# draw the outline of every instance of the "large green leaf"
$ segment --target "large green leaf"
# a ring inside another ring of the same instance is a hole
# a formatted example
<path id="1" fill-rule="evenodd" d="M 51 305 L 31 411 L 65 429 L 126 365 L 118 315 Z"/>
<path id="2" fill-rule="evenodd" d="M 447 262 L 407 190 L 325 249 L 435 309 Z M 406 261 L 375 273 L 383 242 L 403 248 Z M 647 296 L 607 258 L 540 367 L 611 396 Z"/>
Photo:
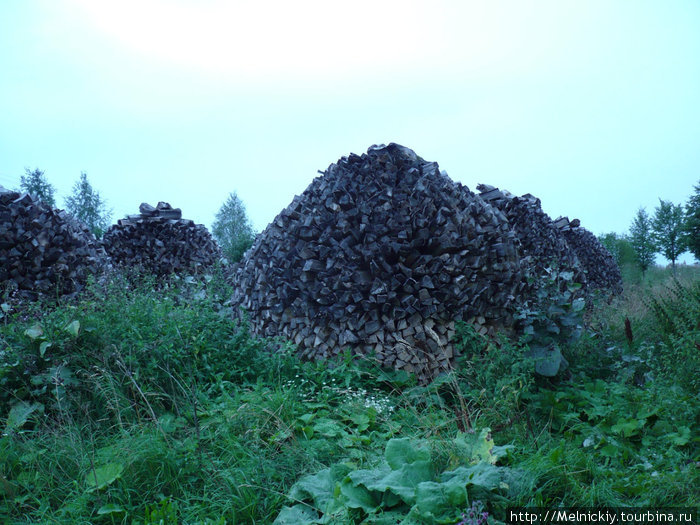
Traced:
<path id="1" fill-rule="evenodd" d="M 373 513 L 379 508 L 382 500 L 382 493 L 377 491 L 371 491 L 362 483 L 356 484 L 349 476 L 340 484 L 340 489 L 345 505 L 350 508 L 360 508 L 368 513 Z M 358 471 L 358 473 L 370 473 L 374 475 L 373 471 Z M 357 478 L 361 478 L 361 474 Z"/>
<path id="2" fill-rule="evenodd" d="M 464 484 L 454 480 L 446 483 L 428 482 L 423 482 L 418 485 L 416 491 L 416 510 L 422 518 L 432 523 L 454 523 L 458 515 L 458 509 L 464 508 L 467 504 L 467 491 Z"/>
<path id="3" fill-rule="evenodd" d="M 361 413 L 353 413 L 349 415 L 349 419 L 355 424 L 358 432 L 363 432 L 369 428 L 371 421 L 370 416 L 366 413 L 359 412 Z"/>
<path id="4" fill-rule="evenodd" d="M 553 344 L 546 347 L 542 346 L 532 346 L 527 356 L 535 359 L 535 371 L 539 374 L 548 377 L 553 377 L 559 372 L 560 368 L 565 368 L 565 361 L 558 346 Z"/>
<path id="5" fill-rule="evenodd" d="M 455 523 L 458 511 L 467 505 L 467 492 L 473 498 L 502 499 L 502 491 L 509 491 L 513 484 L 521 484 L 508 468 L 495 466 L 496 460 L 504 451 L 496 453 L 490 430 L 486 428 L 475 434 L 461 434 L 448 445 L 460 465 L 469 464 L 437 476 L 431 457 L 428 440 L 402 438 L 389 440 L 385 449 L 385 462 L 372 469 L 353 470 L 347 465 L 337 465 L 301 479 L 291 488 L 290 497 L 301 504 L 283 509 L 274 524 L 281 525 L 285 523 L 314 524 L 334 524 L 351 522 L 350 516 L 360 508 L 366 515 L 362 524 L 396 524 Z"/>
<path id="6" fill-rule="evenodd" d="M 405 508 L 400 510 L 396 510 L 384 511 L 380 510 L 377 514 L 368 516 L 362 523 L 364 525 L 395 525 L 399 524 L 404 525 L 424 525 L 424 521 L 423 523 L 408 519 Z M 333 525 L 340 525 L 341 522 L 337 522 Z M 343 523 L 353 523 L 351 521 L 342 522 Z"/>
<path id="7" fill-rule="evenodd" d="M 45 341 L 44 341 L 40 344 L 39 349 L 40 358 L 41 357 L 43 358 L 45 354 L 47 349 L 52 346 L 52 343 Z"/>
<path id="8" fill-rule="evenodd" d="M 616 434 L 620 434 L 624 437 L 630 437 L 634 435 L 638 434 L 639 429 L 643 427 L 646 421 L 647 420 L 638 420 L 633 418 L 629 419 L 620 417 L 615 425 L 611 426 L 611 431 Z"/>
<path id="9" fill-rule="evenodd" d="M 126 511 L 120 506 L 116 504 L 111 503 L 102 506 L 98 509 L 97 514 L 100 515 L 105 515 L 120 514 Z"/>
<path id="10" fill-rule="evenodd" d="M 467 467 L 460 467 L 454 470 L 445 472 L 440 476 L 440 480 L 444 482 L 459 483 L 466 487 L 470 485 L 477 485 L 489 490 L 497 489 L 501 487 L 503 467 L 497 467 L 485 462 L 480 463 Z"/>
<path id="11" fill-rule="evenodd" d="M 121 463 L 111 462 L 87 472 L 85 477 L 88 488 L 88 492 L 91 492 L 105 488 L 121 477 L 124 467 Z"/>
<path id="12" fill-rule="evenodd" d="M 320 523 L 318 513 L 308 506 L 300 504 L 297 504 L 292 507 L 284 506 L 273 523 L 273 525 L 314 525 Z"/>
<path id="13" fill-rule="evenodd" d="M 351 471 L 341 485 L 341 491 L 348 506 L 354 508 L 360 508 L 369 513 L 382 508 L 391 508 L 403 502 L 409 507 L 415 503 L 417 485 L 422 482 L 432 480 L 434 476 L 431 462 L 427 460 L 418 460 L 400 465 L 396 461 L 398 457 L 405 457 L 403 454 L 393 458 L 394 464 L 400 468 L 393 469 L 385 465 L 376 469 Z M 408 454 L 410 458 L 420 457 L 424 454 Z M 399 447 L 394 451 L 398 452 Z M 409 450 L 403 447 L 404 451 Z"/>
<path id="14" fill-rule="evenodd" d="M 432 480 L 434 477 L 430 461 L 416 461 L 412 463 L 404 465 L 399 469 L 390 471 L 386 475 L 372 483 L 364 484 L 368 489 L 383 492 L 389 491 L 398 496 L 405 502 L 411 505 L 415 502 L 415 493 L 417 485 L 421 482 Z"/>
<path id="15" fill-rule="evenodd" d="M 690 427 L 684 426 L 679 427 L 677 432 L 668 433 L 666 437 L 668 437 L 673 445 L 682 446 L 687 444 L 690 441 L 691 435 Z"/>
<path id="16" fill-rule="evenodd" d="M 582 311 L 585 307 L 585 299 L 583 298 L 577 298 L 572 301 L 571 308 L 573 312 L 578 312 Z"/>
<path id="17" fill-rule="evenodd" d="M 327 418 L 320 418 L 317 422 L 313 427 L 314 433 L 324 436 L 324 437 L 333 438 L 345 435 L 346 433 L 344 428 L 339 424 L 337 422 Z"/>
<path id="18" fill-rule="evenodd" d="M 25 330 L 24 334 L 32 340 L 35 340 L 43 336 L 43 330 L 40 324 L 36 323 L 29 328 Z"/>
<path id="19" fill-rule="evenodd" d="M 314 475 L 310 475 L 304 476 L 295 483 L 291 490 L 289 495 L 291 499 L 302 502 L 313 502 L 313 507 L 324 513 L 331 512 L 340 505 L 335 498 L 336 488 L 341 480 L 345 477 L 350 470 L 349 466 L 342 464 L 336 464 L 330 468 L 322 470 Z"/>
<path id="20" fill-rule="evenodd" d="M 11 408 L 8 415 L 5 427 L 5 433 L 18 430 L 26 423 L 31 415 L 35 412 L 43 411 L 44 407 L 41 403 L 29 403 L 24 401 L 20 401 Z"/>
<path id="21" fill-rule="evenodd" d="M 397 438 L 389 440 L 385 449 L 385 458 L 389 466 L 393 469 L 397 469 L 406 464 L 412 463 L 416 461 L 426 461 L 430 460 L 430 450 L 423 444 L 407 438 Z"/>
<path id="22" fill-rule="evenodd" d="M 77 338 L 79 334 L 80 328 L 80 323 L 78 320 L 74 320 L 66 325 L 63 329 L 70 334 L 73 338 Z"/>
<path id="23" fill-rule="evenodd" d="M 503 499 L 505 494 L 522 492 L 527 490 L 527 480 L 520 472 L 504 467 L 500 467 L 484 462 L 467 467 L 460 467 L 452 471 L 444 472 L 440 477 L 439 481 L 446 483 L 457 483 L 465 486 L 471 500 L 486 500 Z"/>
<path id="24" fill-rule="evenodd" d="M 456 456 L 451 463 L 456 464 L 460 464 L 467 463 L 471 464 L 483 461 L 493 464 L 496 462 L 499 456 L 494 454 L 494 443 L 490 429 L 487 427 L 482 429 L 479 433 L 461 433 L 454 439 L 454 447 Z"/>

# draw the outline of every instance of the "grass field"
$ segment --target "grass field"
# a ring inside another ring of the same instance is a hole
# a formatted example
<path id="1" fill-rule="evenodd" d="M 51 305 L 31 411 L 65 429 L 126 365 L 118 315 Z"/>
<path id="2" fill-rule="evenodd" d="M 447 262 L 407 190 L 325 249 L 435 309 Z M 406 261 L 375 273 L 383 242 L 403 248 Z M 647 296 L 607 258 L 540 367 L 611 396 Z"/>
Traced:
<path id="1" fill-rule="evenodd" d="M 252 338 L 245 326 L 232 324 L 228 286 L 215 276 L 203 284 L 182 281 L 161 289 L 145 278 L 138 283 L 117 276 L 109 285 L 94 285 L 78 301 L 16 313 L 3 303 L 0 337 L 0 522 L 11 524 L 60 523 L 190 524 L 353 523 L 361 524 L 420 523 L 472 524 L 503 521 L 508 506 L 700 506 L 700 393 L 700 267 L 681 267 L 675 281 L 668 270 L 657 268 L 627 281 L 623 295 L 583 311 L 581 337 L 560 346 L 569 368 L 549 378 L 537 374 L 525 341 L 488 341 L 462 326 L 455 344 L 462 354 L 453 373 L 421 387 L 408 374 L 377 369 L 370 361 L 348 356 L 334 366 L 299 362 L 287 342 Z"/>

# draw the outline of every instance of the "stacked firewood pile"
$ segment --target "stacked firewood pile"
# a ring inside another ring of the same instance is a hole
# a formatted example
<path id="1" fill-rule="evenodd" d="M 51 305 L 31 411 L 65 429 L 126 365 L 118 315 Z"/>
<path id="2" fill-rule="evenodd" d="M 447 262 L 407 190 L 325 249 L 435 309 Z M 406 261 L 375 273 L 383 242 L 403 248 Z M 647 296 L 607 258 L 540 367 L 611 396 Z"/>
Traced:
<path id="1" fill-rule="evenodd" d="M 425 381 L 446 368 L 455 354 L 449 342 L 454 330 L 453 319 L 466 319 L 484 333 L 497 327 L 511 325 L 511 305 L 523 284 L 516 238 L 504 215 L 465 187 L 449 179 L 434 162 L 426 162 L 409 149 L 393 144 L 371 147 L 366 154 L 343 157 L 312 182 L 309 187 L 275 218 L 245 255 L 234 278 L 236 288 L 232 302 L 248 311 L 253 331 L 261 335 L 284 335 L 297 344 L 304 358 L 329 358 L 349 347 L 361 355 L 373 354 L 382 365 L 416 372 L 419 380 Z"/>
<path id="2" fill-rule="evenodd" d="M 588 289 L 608 291 L 617 294 L 622 292 L 622 280 L 620 270 L 615 259 L 591 232 L 580 226 L 580 222 L 577 218 L 571 221 L 566 217 L 560 217 L 552 223 L 563 233 L 569 245 L 577 255 L 586 273 Z"/>
<path id="3" fill-rule="evenodd" d="M 480 197 L 504 213 L 520 242 L 519 246 L 523 271 L 534 287 L 553 270 L 573 272 L 572 280 L 585 286 L 586 276 L 576 254 L 568 244 L 563 232 L 553 224 L 552 220 L 541 208 L 541 201 L 532 195 L 514 196 L 508 192 L 489 185 L 481 184 L 476 187 L 480 192 Z"/>
<path id="4" fill-rule="evenodd" d="M 197 273 L 212 266 L 221 259 L 221 252 L 217 244 L 204 226 L 182 218 L 181 210 L 171 207 L 169 203 L 161 202 L 155 207 L 143 202 L 139 207 L 140 214 L 128 216 L 109 228 L 103 238 L 103 244 L 107 253 L 118 266 L 140 267 L 157 276 L 165 276 L 175 273 Z"/>
<path id="5" fill-rule="evenodd" d="M 81 223 L 62 210 L 56 210 L 29 195 L 7 190 L 0 186 L 0 283 L 4 288 L 14 290 L 18 296 L 28 299 L 35 299 L 41 295 L 64 295 L 74 293 L 82 289 L 89 275 L 98 273 L 107 262 L 106 254 L 92 233 Z"/>

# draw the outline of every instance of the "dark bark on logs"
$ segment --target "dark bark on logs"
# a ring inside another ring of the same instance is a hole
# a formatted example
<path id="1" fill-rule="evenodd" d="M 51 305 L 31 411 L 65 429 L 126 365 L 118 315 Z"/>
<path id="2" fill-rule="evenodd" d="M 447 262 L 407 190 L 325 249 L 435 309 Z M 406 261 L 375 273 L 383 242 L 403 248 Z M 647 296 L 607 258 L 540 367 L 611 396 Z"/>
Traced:
<path id="1" fill-rule="evenodd" d="M 169 203 L 159 202 L 156 208 L 144 202 L 139 207 L 140 214 L 128 216 L 109 228 L 102 239 L 106 251 L 116 264 L 120 265 L 141 267 L 159 277 L 166 276 L 175 273 L 198 273 L 210 267 L 222 259 L 220 249 L 205 227 L 181 218 L 181 210 L 172 208 Z"/>
<path id="2" fill-rule="evenodd" d="M 532 284 L 524 284 L 521 296 L 527 297 L 529 287 L 535 287 L 555 269 L 573 272 L 573 281 L 586 286 L 586 276 L 582 266 L 575 252 L 569 245 L 562 231 L 556 226 L 548 215 L 541 210 L 541 200 L 529 194 L 518 197 L 492 186 L 481 184 L 477 186 L 482 198 L 503 212 L 518 238 L 521 257 L 521 264 L 526 280 L 531 277 Z"/>
<path id="3" fill-rule="evenodd" d="M 593 290 L 599 290 L 608 291 L 614 294 L 622 293 L 622 281 L 620 269 L 615 259 L 606 248 L 602 245 L 594 234 L 584 228 L 580 227 L 580 221 L 576 219 L 569 221 L 567 217 L 560 217 L 553 222 L 562 232 L 568 243 L 577 255 L 586 273 L 588 289 Z"/>
<path id="4" fill-rule="evenodd" d="M 28 195 L 6 190 L 0 186 L 0 284 L 5 288 L 13 289 L 21 297 L 34 300 L 41 295 L 66 295 L 76 293 L 82 289 L 89 275 L 99 273 L 107 263 L 107 256 L 97 240 L 87 227 L 62 210 L 56 210 Z"/>
<path id="5" fill-rule="evenodd" d="M 447 368 L 455 356 L 449 341 L 454 333 L 453 319 L 464 319 L 475 324 L 481 333 L 511 324 L 513 298 L 522 285 L 517 240 L 504 215 L 468 189 L 439 171 L 437 164 L 424 161 L 411 150 L 395 144 L 371 147 L 367 154 L 345 157 L 333 164 L 271 222 L 243 258 L 234 277 L 236 288 L 232 301 L 249 312 L 253 332 L 266 336 L 284 335 L 296 343 L 303 357 L 318 359 L 336 356 L 348 347 L 361 356 L 373 353 L 381 364 L 417 373 L 419 381 L 426 381 Z"/>

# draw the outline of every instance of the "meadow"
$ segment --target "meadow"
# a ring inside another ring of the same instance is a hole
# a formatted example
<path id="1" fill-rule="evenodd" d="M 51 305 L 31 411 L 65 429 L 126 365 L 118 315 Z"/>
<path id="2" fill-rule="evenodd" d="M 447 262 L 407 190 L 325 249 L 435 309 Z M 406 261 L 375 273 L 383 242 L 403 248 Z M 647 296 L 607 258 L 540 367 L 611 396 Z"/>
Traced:
<path id="1" fill-rule="evenodd" d="M 231 290 L 221 273 L 158 284 L 147 276 L 115 274 L 108 282 L 92 283 L 78 299 L 14 310 L 4 301 L 0 308 L 0 522 L 10 524 L 342 524 L 469 524 L 502 522 L 508 506 L 608 506 L 700 507 L 700 267 L 679 267 L 675 278 L 668 269 L 652 268 L 643 276 L 627 271 L 624 294 L 612 299 L 600 297 L 585 309 L 567 310 L 581 329 L 560 347 L 568 366 L 552 377 L 540 375 L 527 338 L 488 340 L 462 324 L 454 343 L 460 354 L 451 373 L 421 386 L 409 374 L 376 368 L 371 359 L 350 356 L 334 364 L 301 362 L 288 342 L 252 337 L 245 323 L 232 323 Z M 551 321 L 557 312 L 543 306 L 526 314 L 535 321 Z"/>

